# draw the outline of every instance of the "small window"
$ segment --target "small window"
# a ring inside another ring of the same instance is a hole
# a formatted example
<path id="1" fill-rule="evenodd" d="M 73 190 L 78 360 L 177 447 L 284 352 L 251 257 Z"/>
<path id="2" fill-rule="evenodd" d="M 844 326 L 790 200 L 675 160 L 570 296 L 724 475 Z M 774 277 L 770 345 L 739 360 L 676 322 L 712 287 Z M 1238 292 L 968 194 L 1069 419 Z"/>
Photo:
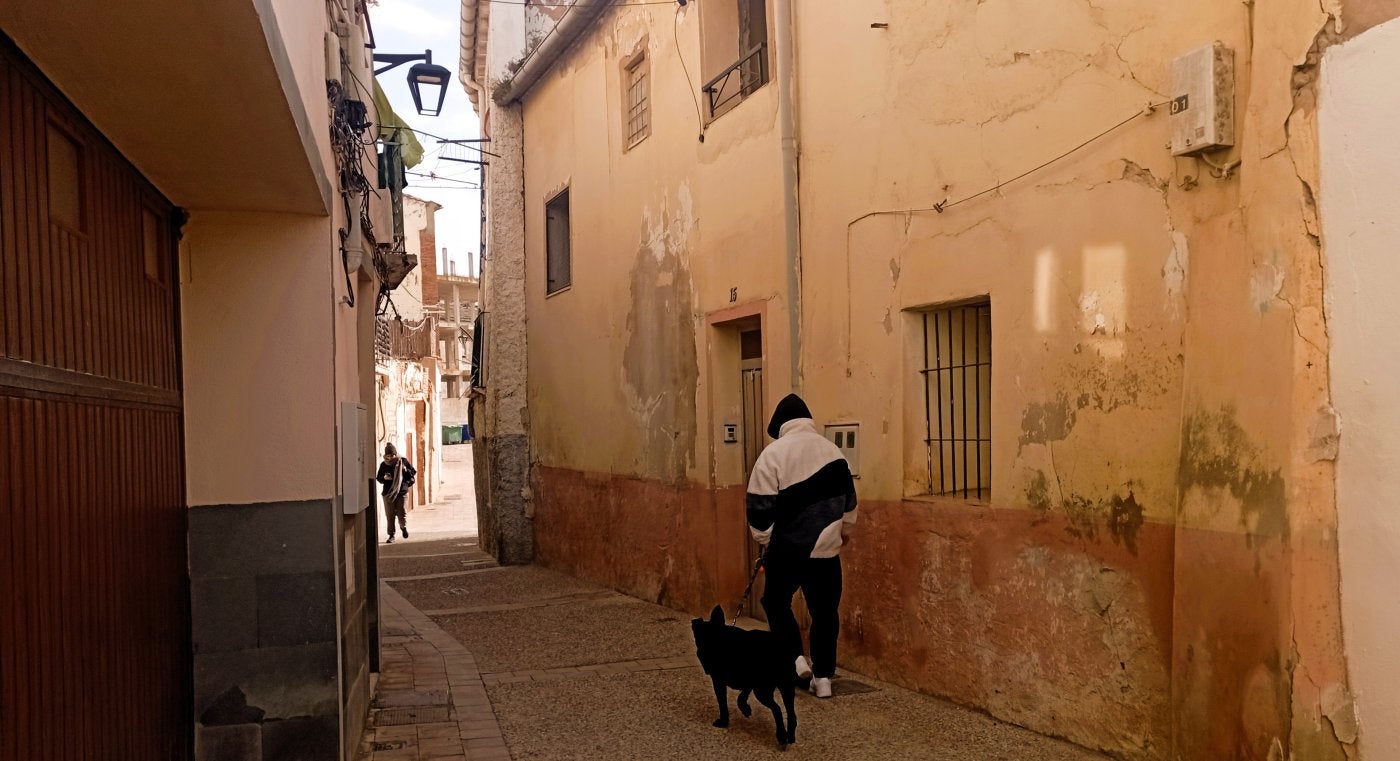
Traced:
<path id="1" fill-rule="evenodd" d="M 924 431 L 927 450 L 926 493 L 982 500 L 990 498 L 991 474 L 991 401 L 992 339 L 990 302 L 983 301 L 927 311 L 919 315 L 922 332 L 921 383 L 923 394 Z"/>
<path id="2" fill-rule="evenodd" d="M 74 231 L 80 232 L 84 230 L 83 217 L 84 197 L 83 188 L 83 157 L 81 145 L 64 130 L 50 123 L 47 130 L 48 199 L 50 219 Z"/>
<path id="3" fill-rule="evenodd" d="M 569 287 L 571 283 L 571 256 L 570 211 L 569 190 L 566 189 L 546 203 L 546 212 L 547 294 L 552 294 Z"/>
<path id="4" fill-rule="evenodd" d="M 644 52 L 639 54 L 625 66 L 623 79 L 625 86 L 624 102 L 625 106 L 624 122 L 628 148 L 636 145 L 650 134 L 649 94 L 650 90 L 649 61 Z"/>

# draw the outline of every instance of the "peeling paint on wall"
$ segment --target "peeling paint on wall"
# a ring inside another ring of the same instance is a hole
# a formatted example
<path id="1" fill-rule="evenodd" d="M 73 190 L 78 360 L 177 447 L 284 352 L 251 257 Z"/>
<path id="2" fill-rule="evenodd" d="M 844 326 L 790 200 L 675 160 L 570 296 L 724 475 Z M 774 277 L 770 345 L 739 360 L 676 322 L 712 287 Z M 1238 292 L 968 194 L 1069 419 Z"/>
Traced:
<path id="1" fill-rule="evenodd" d="M 1258 310 L 1262 314 L 1268 311 L 1272 302 L 1280 297 L 1284 284 L 1284 272 L 1279 268 L 1271 264 L 1263 264 L 1255 269 L 1250 280 L 1250 291 L 1252 300 Z"/>
<path id="2" fill-rule="evenodd" d="M 690 196 L 683 186 L 672 211 L 669 207 L 644 226 L 643 244 L 637 252 L 631 272 L 630 299 L 622 372 L 627 402 L 646 443 L 641 452 L 640 474 L 673 482 L 683 480 L 694 461 L 697 436 L 697 397 L 699 375 L 691 276 L 685 259 L 687 241 L 694 224 Z"/>
<path id="3" fill-rule="evenodd" d="M 1062 440 L 1068 437 L 1074 426 L 1077 408 L 1072 406 L 1067 397 L 1061 396 L 1052 402 L 1036 403 L 1028 405 L 1022 416 L 1020 441 L 1022 445 Z"/>
<path id="4" fill-rule="evenodd" d="M 1182 232 L 1171 229 L 1172 249 L 1162 270 L 1163 282 L 1167 298 L 1167 308 L 1171 310 L 1174 316 L 1180 316 L 1180 303 L 1184 297 L 1186 287 L 1189 261 L 1188 237 Z"/>

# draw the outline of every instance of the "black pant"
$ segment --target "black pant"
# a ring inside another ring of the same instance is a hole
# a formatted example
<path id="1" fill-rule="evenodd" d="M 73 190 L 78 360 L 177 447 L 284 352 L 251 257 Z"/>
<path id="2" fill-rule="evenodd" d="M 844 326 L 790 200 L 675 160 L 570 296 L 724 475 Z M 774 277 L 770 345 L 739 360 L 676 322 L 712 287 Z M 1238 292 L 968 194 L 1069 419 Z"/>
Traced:
<path id="1" fill-rule="evenodd" d="M 765 589 L 761 602 L 767 616 L 770 629 L 790 651 L 792 660 L 803 653 L 801 634 L 792 609 L 792 599 L 797 589 L 801 588 L 812 620 L 810 635 L 813 676 L 831 678 L 835 673 L 839 618 L 838 610 L 842 589 L 842 574 L 839 556 L 828 558 L 795 557 L 774 551 L 765 557 Z"/>
<path id="2" fill-rule="evenodd" d="M 406 531 L 406 516 L 405 503 L 407 495 L 406 490 L 393 497 L 384 495 L 384 508 L 387 521 L 388 535 L 392 537 L 395 532 L 395 518 L 397 517 L 401 527 Z"/>

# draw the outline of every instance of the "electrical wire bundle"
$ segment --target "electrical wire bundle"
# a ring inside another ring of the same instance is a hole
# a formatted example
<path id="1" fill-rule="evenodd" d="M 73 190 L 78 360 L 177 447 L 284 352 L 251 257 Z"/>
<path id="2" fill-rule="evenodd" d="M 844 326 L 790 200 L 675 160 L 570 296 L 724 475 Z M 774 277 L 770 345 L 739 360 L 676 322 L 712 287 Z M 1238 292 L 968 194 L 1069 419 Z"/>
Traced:
<path id="1" fill-rule="evenodd" d="M 346 284 L 346 303 L 353 307 L 355 303 L 355 294 L 349 266 L 350 220 L 358 213 L 362 235 L 371 250 L 377 252 L 378 248 L 370 215 L 370 197 L 375 191 L 362 169 L 362 160 L 372 142 L 365 139 L 369 124 L 363 102 L 349 99 L 339 81 L 327 80 L 327 93 L 332 112 L 331 129 L 331 140 L 347 227 L 339 228 L 340 248 Z M 358 209 L 354 208 L 353 199 L 358 199 Z"/>

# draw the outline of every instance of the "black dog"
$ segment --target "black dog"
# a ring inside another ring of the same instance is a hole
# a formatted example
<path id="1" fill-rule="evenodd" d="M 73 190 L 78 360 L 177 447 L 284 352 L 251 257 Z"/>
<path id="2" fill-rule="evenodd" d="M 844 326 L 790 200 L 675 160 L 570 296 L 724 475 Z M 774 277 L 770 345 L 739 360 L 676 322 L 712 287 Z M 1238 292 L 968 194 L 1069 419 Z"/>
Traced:
<path id="1" fill-rule="evenodd" d="M 762 705 L 769 708 L 774 716 L 777 740 L 781 748 L 795 741 L 795 729 L 797 722 L 794 709 L 794 695 L 797 676 L 792 662 L 771 632 L 746 630 L 726 625 L 722 608 L 716 605 L 708 621 L 697 617 L 691 622 L 699 660 L 705 673 L 711 677 L 720 714 L 713 726 L 725 729 L 729 723 L 727 688 L 739 689 L 738 708 L 745 717 L 752 715 L 747 699 L 751 692 Z M 775 689 L 781 694 L 788 718 L 785 731 L 782 714 L 774 698 Z"/>

